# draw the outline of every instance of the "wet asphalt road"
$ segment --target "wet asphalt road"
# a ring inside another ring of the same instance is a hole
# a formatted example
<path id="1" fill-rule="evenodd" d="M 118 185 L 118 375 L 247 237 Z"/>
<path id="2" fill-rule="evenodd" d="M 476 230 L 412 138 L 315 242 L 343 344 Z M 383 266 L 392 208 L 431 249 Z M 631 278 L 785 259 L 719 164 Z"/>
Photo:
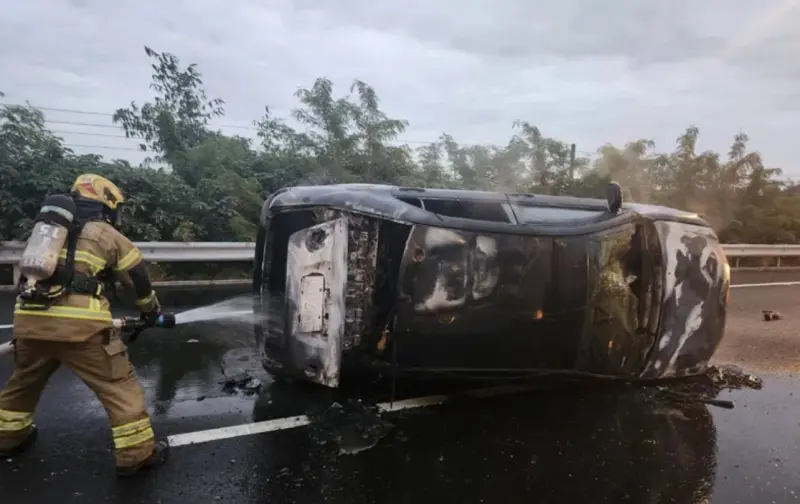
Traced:
<path id="1" fill-rule="evenodd" d="M 716 362 L 737 364 L 765 379 L 763 390 L 723 391 L 718 398 L 735 401 L 732 410 L 697 404 L 680 405 L 655 398 L 647 390 L 583 389 L 542 391 L 507 397 L 476 400 L 391 414 L 379 430 L 385 437 L 373 448 L 350 455 L 339 451 L 357 444 L 346 423 L 328 422 L 325 428 L 313 426 L 173 448 L 170 464 L 131 481 L 114 478 L 110 436 L 103 409 L 81 382 L 63 368 L 53 377 L 38 410 L 39 439 L 33 450 L 19 459 L 0 462 L 0 503 L 90 502 L 149 503 L 419 502 L 604 502 L 745 503 L 796 502 L 800 493 L 800 405 L 796 397 L 800 392 L 800 338 L 796 334 L 800 286 L 734 289 L 725 341 Z M 326 410 L 335 398 L 314 388 L 269 382 L 261 371 L 250 325 L 196 323 L 168 331 L 152 330 L 129 349 L 149 398 L 157 434 L 170 435 Z M 266 382 L 260 395 L 224 392 L 218 382 L 243 370 L 255 373 Z M 176 312 L 210 299 L 209 292 L 174 291 L 163 298 Z M 735 284 L 800 280 L 800 275 L 778 276 L 755 273 L 735 276 Z M 11 322 L 9 295 L 0 294 L 0 324 Z M 760 308 L 779 310 L 785 319 L 768 323 L 760 321 Z M 5 382 L 12 369 L 11 359 L 0 361 L 0 382 Z M 216 290 L 212 295 L 220 300 L 234 293 Z M 349 407 L 345 396 L 337 399 Z"/>

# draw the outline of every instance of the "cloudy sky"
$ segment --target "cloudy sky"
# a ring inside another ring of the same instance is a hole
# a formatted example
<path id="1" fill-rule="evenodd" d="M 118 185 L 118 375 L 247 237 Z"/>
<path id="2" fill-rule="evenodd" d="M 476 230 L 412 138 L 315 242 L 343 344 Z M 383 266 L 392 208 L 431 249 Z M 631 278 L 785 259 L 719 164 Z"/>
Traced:
<path id="1" fill-rule="evenodd" d="M 114 147 L 103 149 L 74 148 L 137 161 L 140 156 L 112 125 L 108 114 L 134 100 L 139 102 L 149 99 L 150 68 L 143 46 L 176 54 L 184 63 L 198 63 L 210 94 L 226 100 L 227 117 L 214 121 L 226 132 L 252 136 L 251 122 L 262 114 L 265 104 L 276 114 L 286 116 L 296 104 L 293 93 L 299 86 L 308 87 L 318 75 L 331 78 L 343 94 L 354 77 L 374 85 L 389 115 L 408 119 L 412 124 L 402 139 L 415 146 L 448 132 L 462 142 L 505 143 L 516 118 L 536 124 L 548 135 L 577 144 L 579 151 L 592 152 L 604 142 L 622 143 L 637 138 L 652 138 L 663 150 L 671 150 L 676 137 L 691 123 L 701 128 L 701 148 L 727 152 L 734 133 L 747 132 L 753 148 L 762 152 L 768 165 L 783 167 L 789 176 L 800 178 L 797 140 L 800 129 L 800 0 L 251 0 L 5 0 L 0 21 L 0 90 L 6 93 L 5 102 L 100 113 L 47 112 L 51 127 L 70 144 Z"/>

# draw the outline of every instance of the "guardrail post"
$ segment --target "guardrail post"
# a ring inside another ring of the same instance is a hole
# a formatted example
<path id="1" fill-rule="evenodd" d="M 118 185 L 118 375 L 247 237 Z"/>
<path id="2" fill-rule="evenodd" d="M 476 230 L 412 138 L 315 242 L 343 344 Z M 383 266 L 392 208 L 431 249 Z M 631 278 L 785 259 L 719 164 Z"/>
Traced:
<path id="1" fill-rule="evenodd" d="M 779 256 L 775 259 L 777 259 L 777 267 L 781 267 L 781 257 Z"/>
<path id="2" fill-rule="evenodd" d="M 16 285 L 20 282 L 19 281 L 21 274 L 19 266 L 15 264 L 14 266 L 13 264 L 13 285 L 17 286 Z"/>

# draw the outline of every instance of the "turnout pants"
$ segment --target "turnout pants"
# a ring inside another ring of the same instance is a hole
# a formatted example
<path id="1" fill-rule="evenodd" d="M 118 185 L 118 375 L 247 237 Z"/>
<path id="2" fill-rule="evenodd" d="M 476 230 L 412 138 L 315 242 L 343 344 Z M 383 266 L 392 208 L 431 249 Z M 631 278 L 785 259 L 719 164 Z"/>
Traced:
<path id="1" fill-rule="evenodd" d="M 22 339 L 16 341 L 16 368 L 5 387 L 0 393 L 0 449 L 11 449 L 24 442 L 34 428 L 33 417 L 42 392 L 49 379 L 62 363 L 74 371 L 96 395 L 106 410 L 112 429 L 116 462 L 118 467 L 129 467 L 137 465 L 150 456 L 154 448 L 154 434 L 147 411 L 144 390 L 138 381 L 127 354 L 127 347 L 113 329 L 99 334 L 84 342 L 69 342 Z"/>

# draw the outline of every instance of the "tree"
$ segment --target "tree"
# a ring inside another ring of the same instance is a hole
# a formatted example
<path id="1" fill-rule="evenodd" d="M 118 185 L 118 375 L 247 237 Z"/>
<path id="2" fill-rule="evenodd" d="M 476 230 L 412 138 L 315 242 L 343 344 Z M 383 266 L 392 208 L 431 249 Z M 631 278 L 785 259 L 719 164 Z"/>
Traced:
<path id="1" fill-rule="evenodd" d="M 71 161 L 77 158 L 63 146 L 61 140 L 46 129 L 44 116 L 42 112 L 29 106 L 2 105 L 0 109 L 0 214 L 4 215 L 0 223 L 0 240 L 7 240 L 27 238 L 32 222 L 44 197 L 54 192 L 69 187 L 79 173 L 81 165 Z M 96 164 L 96 158 L 83 157 L 83 161 L 87 167 Z"/>
<path id="2" fill-rule="evenodd" d="M 25 239 L 41 201 L 49 193 L 67 191 L 77 174 L 93 171 L 115 180 L 129 199 L 123 211 L 123 229 L 133 240 L 253 240 L 263 199 L 279 188 L 299 184 L 363 182 L 416 186 L 528 192 L 601 198 L 610 179 L 621 183 L 626 200 L 667 205 L 701 213 L 717 229 L 722 240 L 757 243 L 800 243 L 800 187 L 780 182 L 781 169 L 767 167 L 759 152 L 747 151 L 748 135 L 737 133 L 727 154 L 696 151 L 700 130 L 692 125 L 679 135 L 671 152 L 659 151 L 651 140 L 639 139 L 621 146 L 601 145 L 594 160 L 573 155 L 572 144 L 547 136 L 536 124 L 522 120 L 510 124 L 510 138 L 505 145 L 462 144 L 447 133 L 414 151 L 399 141 L 409 123 L 383 112 L 377 91 L 363 81 L 354 80 L 343 97 L 334 95 L 334 83 L 323 76 L 295 93 L 298 103 L 291 116 L 300 124 L 294 128 L 265 108 L 263 116 L 255 122 L 256 139 L 225 135 L 211 129 L 209 121 L 224 114 L 222 99 L 208 99 L 200 72 L 194 64 L 183 67 L 177 57 L 145 47 L 153 71 L 151 88 L 156 94 L 152 102 L 117 110 L 112 117 L 128 137 L 141 139 L 140 149 L 154 153 L 163 167 L 156 169 L 151 161 L 137 168 L 124 161 L 109 161 L 96 154 L 78 156 L 47 128 L 44 113 L 30 106 L 0 105 L 0 212 L 5 218 L 0 224 L 0 239 Z"/>
<path id="3" fill-rule="evenodd" d="M 188 149 L 199 145 L 209 134 L 207 127 L 210 119 L 224 115 L 224 101 L 217 98 L 209 99 L 203 85 L 202 76 L 195 63 L 181 69 L 179 58 L 169 53 L 158 53 L 145 45 L 146 55 L 156 62 L 151 65 L 153 72 L 150 88 L 157 93 L 153 102 L 149 102 L 140 107 L 133 101 L 127 109 L 120 108 L 113 114 L 113 122 L 121 125 L 127 138 L 141 138 L 144 142 L 138 145 L 142 151 L 156 152 L 155 161 L 168 161 L 178 170 L 186 165 L 179 160 L 180 155 Z"/>

